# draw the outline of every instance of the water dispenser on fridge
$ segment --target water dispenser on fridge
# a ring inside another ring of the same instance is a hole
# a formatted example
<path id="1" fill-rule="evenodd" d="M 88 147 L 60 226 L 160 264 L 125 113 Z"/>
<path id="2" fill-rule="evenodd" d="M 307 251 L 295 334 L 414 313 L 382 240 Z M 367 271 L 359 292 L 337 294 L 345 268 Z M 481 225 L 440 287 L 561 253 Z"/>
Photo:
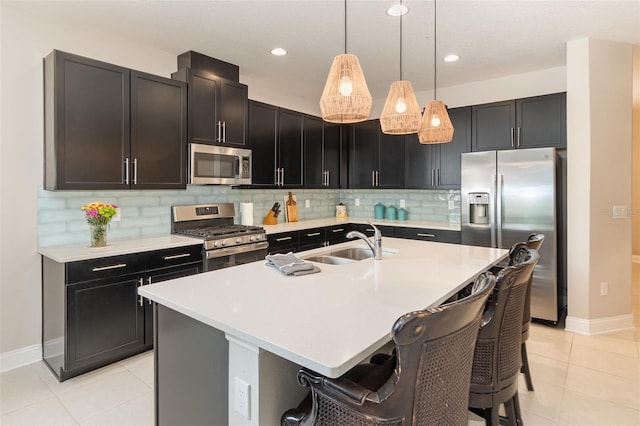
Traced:
<path id="1" fill-rule="evenodd" d="M 469 204 L 469 224 L 489 224 L 489 194 L 485 192 L 477 192 L 468 194 Z"/>

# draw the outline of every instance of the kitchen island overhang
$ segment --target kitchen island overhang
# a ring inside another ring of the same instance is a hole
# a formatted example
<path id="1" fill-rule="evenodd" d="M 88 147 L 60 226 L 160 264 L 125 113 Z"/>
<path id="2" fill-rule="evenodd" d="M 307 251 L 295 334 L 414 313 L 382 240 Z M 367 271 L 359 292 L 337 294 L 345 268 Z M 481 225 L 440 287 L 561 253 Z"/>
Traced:
<path id="1" fill-rule="evenodd" d="M 482 272 L 506 259 L 509 251 L 500 249 L 389 238 L 383 238 L 383 247 L 386 252 L 382 260 L 367 259 L 340 265 L 319 264 L 321 273 L 292 277 L 286 276 L 261 261 L 142 287 L 138 293 L 160 305 L 221 332 L 229 343 L 228 378 L 229 396 L 236 393 L 236 378 L 251 386 L 250 415 L 240 415 L 233 398 L 229 398 L 229 424 L 271 424 L 279 411 L 294 406 L 289 401 L 277 402 L 277 395 L 287 395 L 295 382 L 295 370 L 301 366 L 330 377 L 338 377 L 388 342 L 391 327 L 396 319 L 405 313 L 439 305 Z M 267 382 L 270 389 L 268 407 L 260 401 L 261 389 Z M 363 242 L 354 241 L 332 246 L 332 250 L 351 247 L 366 247 Z M 302 258 L 329 251 L 327 247 L 296 254 Z M 281 393 L 277 388 L 278 382 L 286 382 Z M 161 343 L 163 331 L 159 329 L 156 333 Z M 163 386 L 161 376 L 156 386 Z M 294 377 L 283 378 L 284 373 Z"/>

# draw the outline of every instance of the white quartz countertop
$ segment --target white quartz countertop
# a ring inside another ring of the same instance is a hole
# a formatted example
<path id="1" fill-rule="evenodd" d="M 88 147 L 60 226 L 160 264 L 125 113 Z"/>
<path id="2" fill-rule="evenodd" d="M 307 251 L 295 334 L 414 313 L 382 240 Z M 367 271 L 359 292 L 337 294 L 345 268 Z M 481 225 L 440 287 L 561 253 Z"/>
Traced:
<path id="1" fill-rule="evenodd" d="M 163 236 L 125 240 L 119 240 L 109 241 L 107 247 L 93 248 L 86 244 L 76 244 L 42 247 L 39 248 L 39 253 L 57 262 L 62 263 L 105 257 L 171 248 L 192 245 L 202 245 L 202 240 L 200 239 L 176 235 L 168 235 Z"/>
<path id="2" fill-rule="evenodd" d="M 300 221 L 298 222 L 284 222 L 274 225 L 262 225 L 267 234 L 295 231 L 319 227 L 323 227 L 351 223 L 362 223 L 360 224 L 372 223 L 375 225 L 384 225 L 400 227 L 406 227 L 425 228 L 442 230 L 461 231 L 460 224 L 453 224 L 440 222 L 420 221 L 415 221 L 409 220 L 405 221 L 381 219 L 350 217 L 343 219 L 339 219 L 335 218 L 326 218 Z"/>
<path id="3" fill-rule="evenodd" d="M 319 273 L 296 277 L 288 276 L 260 261 L 141 287 L 138 293 L 158 303 L 295 363 L 331 377 L 338 377 L 390 340 L 391 325 L 404 313 L 438 305 L 490 266 L 507 257 L 508 250 L 461 245 L 388 238 L 383 238 L 384 255 L 382 260 L 367 259 L 343 265 L 316 264 L 323 270 Z M 365 247 L 364 241 L 352 241 L 295 254 L 302 258 L 347 247 Z"/>

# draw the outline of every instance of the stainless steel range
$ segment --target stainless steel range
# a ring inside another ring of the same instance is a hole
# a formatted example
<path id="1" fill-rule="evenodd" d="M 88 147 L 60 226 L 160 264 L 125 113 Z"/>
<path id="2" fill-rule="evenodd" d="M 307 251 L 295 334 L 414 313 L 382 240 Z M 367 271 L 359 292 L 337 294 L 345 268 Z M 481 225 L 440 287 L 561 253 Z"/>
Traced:
<path id="1" fill-rule="evenodd" d="M 171 233 L 202 239 L 204 250 L 204 271 L 211 271 L 264 259 L 267 254 L 268 241 L 263 227 L 240 225 L 234 224 L 235 210 L 234 204 L 230 203 L 214 204 L 182 205 L 172 207 Z"/>

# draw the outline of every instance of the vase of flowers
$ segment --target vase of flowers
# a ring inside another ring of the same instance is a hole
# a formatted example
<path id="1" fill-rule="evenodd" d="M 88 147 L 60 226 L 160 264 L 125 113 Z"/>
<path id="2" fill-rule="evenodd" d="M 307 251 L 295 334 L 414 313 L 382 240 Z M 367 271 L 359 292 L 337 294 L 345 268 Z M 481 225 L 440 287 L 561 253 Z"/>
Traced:
<path id="1" fill-rule="evenodd" d="M 100 202 L 94 202 L 83 206 L 81 208 L 85 213 L 85 217 L 90 227 L 91 247 L 103 247 L 107 245 L 107 240 L 106 235 L 107 227 L 110 221 L 117 213 L 117 205 L 113 204 L 107 204 Z"/>

